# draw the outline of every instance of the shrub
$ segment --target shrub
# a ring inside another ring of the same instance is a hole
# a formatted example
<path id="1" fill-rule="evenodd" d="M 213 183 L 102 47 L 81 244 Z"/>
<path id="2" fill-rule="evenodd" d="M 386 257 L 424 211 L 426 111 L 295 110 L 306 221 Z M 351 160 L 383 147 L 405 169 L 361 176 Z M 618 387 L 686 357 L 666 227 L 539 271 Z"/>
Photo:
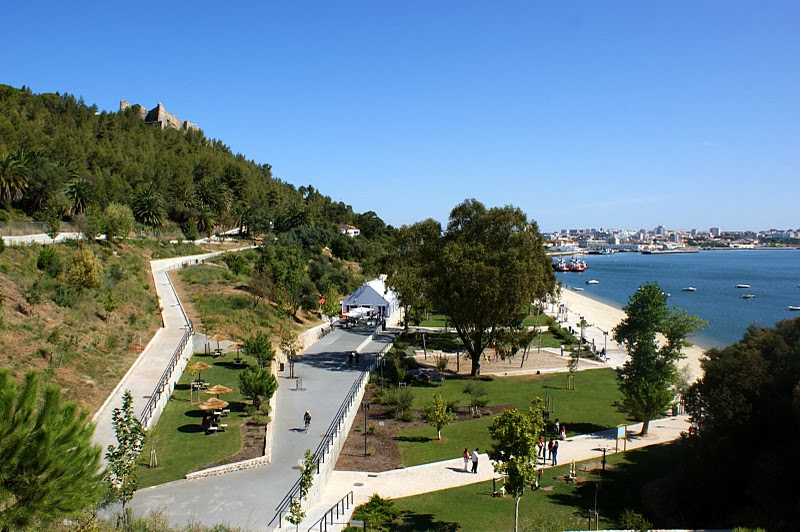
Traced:
<path id="1" fill-rule="evenodd" d="M 228 267 L 230 271 L 236 275 L 245 274 L 249 272 L 249 265 L 247 259 L 241 255 L 236 253 L 229 253 L 223 256 L 222 260 Z"/>
<path id="2" fill-rule="evenodd" d="M 387 532 L 396 528 L 392 523 L 400 516 L 401 512 L 395 506 L 394 502 L 389 499 L 385 499 L 374 493 L 368 502 L 356 508 L 351 519 L 363 521 L 369 524 L 369 530 L 377 532 Z M 348 527 L 345 530 L 353 531 L 357 529 Z"/>
<path id="3" fill-rule="evenodd" d="M 52 298 L 55 303 L 60 306 L 66 308 L 71 308 L 73 303 L 72 296 L 72 291 L 66 285 L 62 284 L 58 284 L 54 289 L 54 293 Z"/>
<path id="4" fill-rule="evenodd" d="M 1 253 L 5 250 L 6 246 L 4 239 L 1 236 L 0 239 L 0 253 Z"/>
<path id="5" fill-rule="evenodd" d="M 39 270 L 45 272 L 50 278 L 55 278 L 62 272 L 62 263 L 60 255 L 54 246 L 48 246 L 41 249 L 37 258 L 36 266 Z"/>
<path id="6" fill-rule="evenodd" d="M 105 225 L 105 234 L 110 241 L 116 238 L 126 239 L 130 233 L 132 229 L 134 221 L 134 216 L 129 206 L 115 203 L 110 203 L 104 211 Z"/>
<path id="7" fill-rule="evenodd" d="M 66 273 L 66 277 L 71 287 L 79 289 L 84 289 L 99 288 L 101 280 L 102 267 L 99 261 L 89 247 L 85 245 L 80 245 L 78 249 L 71 258 L 69 267 Z"/>
<path id="8" fill-rule="evenodd" d="M 486 387 L 482 382 L 471 381 L 465 386 L 464 393 L 470 395 L 470 407 L 485 407 L 489 401 L 488 397 L 489 395 Z"/>

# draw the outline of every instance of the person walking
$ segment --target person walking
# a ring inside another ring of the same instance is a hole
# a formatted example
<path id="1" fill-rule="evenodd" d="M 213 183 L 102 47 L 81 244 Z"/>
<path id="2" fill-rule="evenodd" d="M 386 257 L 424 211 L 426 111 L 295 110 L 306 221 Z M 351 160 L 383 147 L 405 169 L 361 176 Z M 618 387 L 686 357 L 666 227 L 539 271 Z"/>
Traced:
<path id="1" fill-rule="evenodd" d="M 348 363 L 349 367 L 351 367 L 353 366 L 354 356 L 353 352 L 350 352 L 348 356 Z"/>
<path id="2" fill-rule="evenodd" d="M 311 419 L 311 415 L 309 411 L 306 411 L 304 415 L 304 426 L 306 431 L 307 431 L 310 425 Z"/>
<path id="3" fill-rule="evenodd" d="M 558 448 L 559 444 L 557 440 L 553 440 L 552 459 L 552 465 L 555 466 L 557 465 L 557 460 Z"/>
<path id="4" fill-rule="evenodd" d="M 566 439 L 566 427 L 567 426 L 563 425 L 561 427 L 560 439 L 563 441 L 567 440 Z"/>
<path id="5" fill-rule="evenodd" d="M 537 446 L 538 444 L 538 454 L 537 452 L 538 457 L 542 458 L 543 460 L 545 457 L 546 447 L 544 439 L 542 435 L 540 435 L 538 441 Z"/>
<path id="6" fill-rule="evenodd" d="M 560 433 L 560 423 L 558 418 L 557 417 L 554 423 L 554 433 L 557 437 Z"/>
<path id="7" fill-rule="evenodd" d="M 477 448 L 472 452 L 471 456 L 472 462 L 472 473 L 477 474 L 479 458 L 478 452 L 479 448 Z"/>
<path id="8" fill-rule="evenodd" d="M 548 443 L 547 447 L 548 455 L 545 461 L 548 459 L 552 459 L 553 455 L 553 452 L 554 440 L 551 438 Z"/>
<path id="9" fill-rule="evenodd" d="M 470 455 L 468 448 L 465 448 L 463 454 L 464 466 L 463 471 L 468 472 L 469 471 Z"/>

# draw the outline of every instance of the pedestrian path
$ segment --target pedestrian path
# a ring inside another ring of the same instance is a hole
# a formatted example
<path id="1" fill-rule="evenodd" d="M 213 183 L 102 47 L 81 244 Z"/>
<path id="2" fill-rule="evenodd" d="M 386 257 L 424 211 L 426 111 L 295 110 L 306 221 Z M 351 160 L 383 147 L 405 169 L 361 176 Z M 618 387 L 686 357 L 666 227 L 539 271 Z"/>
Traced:
<path id="1" fill-rule="evenodd" d="M 349 519 L 355 506 L 365 503 L 375 493 L 385 498 L 401 498 L 488 481 L 497 476 L 486 454 L 479 454 L 478 474 L 463 472 L 464 461 L 460 458 L 378 473 L 343 471 L 334 471 L 329 478 L 327 486 L 318 503 L 308 510 L 307 515 L 301 526 L 307 528 L 323 517 L 324 513 L 351 491 L 354 495 L 354 504 L 338 521 L 339 525 L 328 525 L 327 530 L 340 530 Z M 602 458 L 604 447 L 610 455 L 615 451 L 617 429 L 610 429 L 599 432 L 576 436 L 561 442 L 557 456 L 557 464 L 563 465 L 571 462 Z M 635 436 L 641 429 L 641 423 L 627 427 L 628 441 L 626 446 L 629 450 L 680 439 L 680 434 L 689 428 L 688 416 L 680 415 L 651 421 L 648 436 L 643 438 Z M 549 459 L 544 469 L 554 467 Z M 624 442 L 620 440 L 618 448 L 622 451 Z"/>
<path id="2" fill-rule="evenodd" d="M 189 327 L 189 323 L 168 276 L 168 271 L 181 267 L 185 264 L 197 264 L 224 252 L 213 252 L 204 254 L 151 261 L 151 269 L 160 306 L 163 325 L 156 333 L 119 383 L 92 418 L 96 425 L 93 441 L 105 451 L 109 445 L 116 444 L 116 440 L 111 422 L 113 409 L 121 406 L 123 393 L 128 390 L 132 392 L 134 413 L 138 416 L 147 403 L 185 333 Z"/>
<path id="3" fill-rule="evenodd" d="M 279 385 L 276 395 L 276 409 L 271 413 L 273 421 L 269 429 L 273 431 L 272 461 L 267 465 L 194 480 L 183 480 L 139 490 L 130 505 L 139 516 L 153 510 L 162 510 L 173 526 L 185 526 L 189 521 L 200 522 L 206 526 L 224 524 L 252 531 L 269 530 L 268 524 L 274 517 L 279 504 L 297 480 L 305 451 L 316 449 L 352 386 L 372 360 L 392 339 L 391 335 L 382 335 L 372 339 L 372 329 L 336 329 L 309 348 L 295 365 L 295 376 L 302 379 L 302 387 L 297 389 L 296 380 L 288 377 L 288 366 L 278 378 Z M 347 354 L 359 348 L 361 367 L 349 367 Z M 312 424 L 307 432 L 303 430 L 303 415 L 307 409 L 312 413 Z"/>

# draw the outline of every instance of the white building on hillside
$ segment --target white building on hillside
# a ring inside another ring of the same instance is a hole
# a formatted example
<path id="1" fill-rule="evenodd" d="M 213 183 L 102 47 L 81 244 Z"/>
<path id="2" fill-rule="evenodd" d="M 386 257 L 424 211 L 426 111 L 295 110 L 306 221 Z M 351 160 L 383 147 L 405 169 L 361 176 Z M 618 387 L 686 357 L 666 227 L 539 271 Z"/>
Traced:
<path id="1" fill-rule="evenodd" d="M 368 309 L 380 318 L 388 318 L 399 309 L 399 301 L 396 295 L 391 289 L 387 288 L 383 280 L 379 279 L 374 279 L 363 284 L 340 303 L 343 315 L 357 308 Z"/>

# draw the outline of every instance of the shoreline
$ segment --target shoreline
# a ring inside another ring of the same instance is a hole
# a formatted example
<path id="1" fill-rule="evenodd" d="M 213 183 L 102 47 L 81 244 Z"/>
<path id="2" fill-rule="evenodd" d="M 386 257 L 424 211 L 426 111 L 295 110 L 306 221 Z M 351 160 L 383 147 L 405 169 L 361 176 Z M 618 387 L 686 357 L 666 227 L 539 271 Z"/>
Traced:
<path id="1" fill-rule="evenodd" d="M 626 317 L 622 309 L 580 293 L 566 289 L 562 291 L 561 302 L 569 310 L 567 322 L 563 326 L 571 326 L 579 330 L 580 315 L 584 317 L 589 326 L 585 328 L 584 335 L 588 341 L 593 341 L 599 349 L 605 346 L 613 367 L 622 365 L 627 358 L 627 354 L 624 349 L 611 339 L 611 330 Z M 677 364 L 679 368 L 687 365 L 690 375 L 691 382 L 703 376 L 700 361 L 705 351 L 709 348 L 696 344 L 691 337 L 692 345 L 681 350 L 686 357 Z"/>

